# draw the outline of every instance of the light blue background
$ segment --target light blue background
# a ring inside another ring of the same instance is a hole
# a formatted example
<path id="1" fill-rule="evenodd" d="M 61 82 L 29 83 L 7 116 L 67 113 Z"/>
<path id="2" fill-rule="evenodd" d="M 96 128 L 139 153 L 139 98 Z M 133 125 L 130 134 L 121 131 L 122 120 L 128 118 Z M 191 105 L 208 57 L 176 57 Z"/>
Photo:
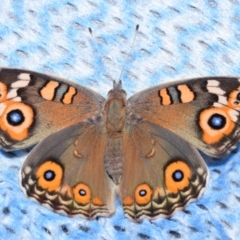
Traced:
<path id="1" fill-rule="evenodd" d="M 118 80 L 125 63 L 127 63 L 122 76 L 123 84 L 129 96 L 138 91 L 162 82 L 191 77 L 215 75 L 240 75 L 240 4 L 238 0 L 200 1 L 181 0 L 163 1 L 138 0 L 134 1 L 100 0 L 54 0 L 50 1 L 44 0 L 33 1 L 29 0 L 1 0 L 0 15 L 0 66 L 23 68 L 53 74 L 76 81 L 97 91 L 106 96 L 108 91 L 112 86 L 112 79 Z M 12 154 L 1 151 L 0 178 L 0 239 L 189 239 L 238 239 L 240 232 L 240 154 L 239 149 L 218 164 L 209 163 L 210 175 L 209 185 L 201 199 L 189 205 L 185 211 L 180 211 L 169 220 L 161 219 L 152 222 L 145 220 L 139 224 L 133 223 L 124 217 L 120 204 L 116 201 L 117 207 L 116 214 L 111 217 L 90 221 L 79 218 L 69 218 L 55 213 L 26 198 L 20 188 L 19 181 L 19 171 L 27 154 L 26 151 L 19 151 Z M 131 52 L 130 51 L 135 33 L 136 24 L 141 25 Z M 88 27 L 93 28 L 94 42 L 88 31 Z"/>

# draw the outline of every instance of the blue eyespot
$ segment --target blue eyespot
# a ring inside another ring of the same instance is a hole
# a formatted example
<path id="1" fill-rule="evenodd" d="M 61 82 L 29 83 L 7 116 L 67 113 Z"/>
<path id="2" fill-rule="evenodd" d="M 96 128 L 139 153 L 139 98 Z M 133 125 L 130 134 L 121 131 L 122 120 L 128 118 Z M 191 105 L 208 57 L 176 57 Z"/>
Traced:
<path id="1" fill-rule="evenodd" d="M 209 119 L 208 121 L 208 125 L 212 128 L 218 130 L 223 128 L 226 124 L 226 118 L 223 116 L 219 114 L 213 114 Z"/>
<path id="2" fill-rule="evenodd" d="M 175 170 L 177 171 L 173 172 L 172 177 L 175 182 L 177 182 L 182 181 L 182 180 L 184 177 L 184 175 L 182 171 L 180 170 Z"/>
<path id="3" fill-rule="evenodd" d="M 147 194 L 147 191 L 145 190 L 140 190 L 139 193 L 140 196 L 143 197 Z"/>
<path id="4" fill-rule="evenodd" d="M 87 194 L 85 190 L 81 189 L 79 191 L 79 195 L 81 196 L 85 196 Z"/>
<path id="5" fill-rule="evenodd" d="M 44 177 L 46 181 L 50 181 L 54 180 L 55 176 L 55 172 L 51 171 L 53 170 L 48 170 L 44 173 Z"/>
<path id="6" fill-rule="evenodd" d="M 9 124 L 13 126 L 17 126 L 23 123 L 25 119 L 23 113 L 18 109 L 10 111 L 7 115 L 7 120 Z"/>

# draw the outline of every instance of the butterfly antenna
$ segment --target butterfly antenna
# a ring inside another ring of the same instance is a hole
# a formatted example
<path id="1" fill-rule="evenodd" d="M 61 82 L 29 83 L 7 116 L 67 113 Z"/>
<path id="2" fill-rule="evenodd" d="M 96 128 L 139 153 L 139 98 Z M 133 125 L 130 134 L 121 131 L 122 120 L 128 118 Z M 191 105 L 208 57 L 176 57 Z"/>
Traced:
<path id="1" fill-rule="evenodd" d="M 139 28 L 139 24 L 137 24 L 135 29 L 135 33 L 133 41 L 129 52 L 129 56 L 131 54 L 133 47 L 135 43 L 136 38 Z M 125 69 L 126 65 L 128 62 L 127 60 L 126 60 L 124 65 L 120 74 L 119 80 L 121 80 L 122 75 Z"/>
<path id="2" fill-rule="evenodd" d="M 96 43 L 96 39 L 91 28 L 89 26 L 88 30 L 91 36 L 94 43 Z M 98 44 L 95 45 L 99 54 L 102 59 L 103 57 L 103 56 L 98 46 Z"/>
<path id="3" fill-rule="evenodd" d="M 99 55 L 97 55 L 101 57 L 100 58 L 103 62 L 103 66 L 104 64 L 105 66 L 104 61 L 101 59 L 103 59 L 103 55 L 100 49 L 99 48 L 98 44 L 95 44 L 95 46 L 97 49 L 97 51 Z M 91 36 L 94 43 L 96 43 L 96 39 L 93 33 L 93 31 L 89 26 L 88 30 Z M 104 65 L 104 69 L 107 71 L 107 69 L 106 69 Z M 107 73 L 108 75 L 108 72 Z"/>

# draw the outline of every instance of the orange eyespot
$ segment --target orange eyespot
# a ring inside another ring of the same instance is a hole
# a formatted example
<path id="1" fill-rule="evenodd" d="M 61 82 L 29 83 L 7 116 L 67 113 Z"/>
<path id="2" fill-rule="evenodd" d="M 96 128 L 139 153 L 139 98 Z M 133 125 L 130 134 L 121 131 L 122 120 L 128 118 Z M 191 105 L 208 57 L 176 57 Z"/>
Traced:
<path id="1" fill-rule="evenodd" d="M 91 198 L 91 193 L 90 188 L 86 185 L 82 183 L 80 183 L 76 185 L 73 189 L 73 195 L 76 202 L 80 204 L 84 204 L 84 205 L 89 203 Z"/>
<path id="2" fill-rule="evenodd" d="M 152 193 L 153 193 L 152 189 L 148 186 L 150 185 L 144 184 L 142 184 L 138 186 L 135 191 L 135 200 L 137 204 L 144 205 L 148 203 L 151 199 Z"/>
<path id="3" fill-rule="evenodd" d="M 182 190 L 186 187 L 189 186 L 189 180 L 191 176 L 192 172 L 190 168 L 187 164 L 180 160 L 178 160 L 168 165 L 165 170 L 165 183 L 167 190 L 173 193 L 177 193 L 178 191 Z"/>
<path id="4" fill-rule="evenodd" d="M 7 132 L 10 136 L 12 139 L 20 141 L 25 139 L 28 135 L 28 131 L 34 120 L 34 113 L 32 108 L 26 104 L 25 104 L 21 102 L 8 101 L 5 103 L 6 107 L 1 117 L 0 118 L 0 126 L 2 130 Z"/>
<path id="5" fill-rule="evenodd" d="M 228 112 L 230 109 L 226 107 L 221 108 L 217 108 L 213 107 L 208 109 L 203 110 L 200 114 L 199 120 L 199 124 L 203 132 L 202 138 L 205 143 L 209 144 L 213 144 L 218 142 L 225 136 L 230 134 L 233 130 L 235 125 L 232 121 Z"/>
<path id="6" fill-rule="evenodd" d="M 44 189 L 48 190 L 49 191 L 53 191 L 57 190 L 60 186 L 62 181 L 63 174 L 63 170 L 61 166 L 54 162 L 50 160 L 44 163 L 38 168 L 36 172 L 36 176 L 38 179 L 38 185 Z"/>

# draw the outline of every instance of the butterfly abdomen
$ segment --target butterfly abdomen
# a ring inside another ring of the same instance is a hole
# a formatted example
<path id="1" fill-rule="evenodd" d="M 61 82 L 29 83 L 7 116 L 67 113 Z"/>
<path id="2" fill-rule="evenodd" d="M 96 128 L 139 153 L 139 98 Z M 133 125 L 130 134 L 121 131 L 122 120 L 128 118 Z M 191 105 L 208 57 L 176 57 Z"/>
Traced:
<path id="1" fill-rule="evenodd" d="M 107 137 L 107 141 L 105 155 L 104 157 L 105 169 L 107 172 L 109 176 L 113 181 L 117 185 L 120 181 L 122 175 L 123 165 L 123 138 L 122 134 L 119 134 L 114 136 L 112 135 L 108 135 Z"/>

